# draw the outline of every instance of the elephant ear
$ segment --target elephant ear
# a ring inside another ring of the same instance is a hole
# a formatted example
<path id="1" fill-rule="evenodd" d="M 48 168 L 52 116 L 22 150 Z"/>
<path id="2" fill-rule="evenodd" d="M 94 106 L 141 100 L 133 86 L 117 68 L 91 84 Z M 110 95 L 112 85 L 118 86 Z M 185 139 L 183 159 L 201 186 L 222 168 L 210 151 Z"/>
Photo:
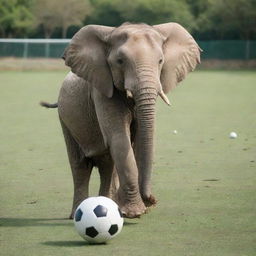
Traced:
<path id="1" fill-rule="evenodd" d="M 165 41 L 163 47 L 165 61 L 162 68 L 161 77 L 160 77 L 164 93 L 168 93 L 168 92 L 176 87 L 178 83 L 182 81 L 190 71 L 193 71 L 198 63 L 200 63 L 200 53 L 201 49 L 190 34 L 180 25 L 176 23 L 167 23 L 154 26 L 157 31 L 165 37 Z"/>
<path id="2" fill-rule="evenodd" d="M 73 37 L 69 45 L 64 52 L 63 57 L 67 66 L 71 67 L 72 72 L 78 76 L 83 78 L 91 84 L 96 87 L 96 89 L 108 97 L 112 97 L 113 93 L 113 81 L 110 69 L 107 63 L 107 38 L 114 28 L 105 26 L 92 25 L 88 25 L 80 29 Z"/>

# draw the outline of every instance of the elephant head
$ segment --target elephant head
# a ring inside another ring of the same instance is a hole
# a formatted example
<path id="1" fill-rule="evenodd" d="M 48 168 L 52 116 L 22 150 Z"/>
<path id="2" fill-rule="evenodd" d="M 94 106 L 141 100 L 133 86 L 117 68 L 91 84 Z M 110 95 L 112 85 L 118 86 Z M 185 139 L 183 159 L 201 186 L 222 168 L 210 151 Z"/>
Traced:
<path id="1" fill-rule="evenodd" d="M 135 24 L 125 23 L 118 28 L 94 25 L 85 26 L 75 34 L 63 57 L 67 66 L 71 67 L 72 72 L 83 78 L 95 87 L 99 91 L 107 97 L 111 98 L 115 89 L 126 92 L 128 97 L 132 97 L 135 104 L 135 112 L 137 123 L 135 150 L 136 159 L 139 172 L 139 179 L 141 194 L 144 199 L 150 197 L 150 178 L 152 166 L 153 154 L 153 138 L 155 122 L 155 104 L 158 94 L 169 105 L 169 101 L 166 95 L 169 91 L 176 87 L 177 83 L 183 80 L 188 72 L 192 71 L 200 61 L 200 49 L 192 37 L 183 27 L 176 23 L 168 23 L 154 26 L 150 26 L 145 24 Z"/>

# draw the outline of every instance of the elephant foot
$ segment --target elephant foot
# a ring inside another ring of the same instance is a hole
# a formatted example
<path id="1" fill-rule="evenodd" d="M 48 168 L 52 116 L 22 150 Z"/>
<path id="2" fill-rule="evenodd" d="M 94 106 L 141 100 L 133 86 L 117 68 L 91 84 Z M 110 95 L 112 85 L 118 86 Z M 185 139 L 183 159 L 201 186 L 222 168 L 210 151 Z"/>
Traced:
<path id="1" fill-rule="evenodd" d="M 122 213 L 123 217 L 128 218 L 138 218 L 143 214 L 146 212 L 146 208 L 143 202 L 140 203 L 142 204 L 136 204 L 130 203 L 126 204 L 120 208 Z"/>
<path id="2" fill-rule="evenodd" d="M 147 208 L 150 207 L 155 206 L 157 204 L 157 200 L 152 194 L 148 197 L 143 197 L 143 201 L 145 205 Z"/>
<path id="3" fill-rule="evenodd" d="M 74 219 L 76 208 L 73 208 L 71 211 L 70 216 L 69 214 L 69 219 Z"/>
<path id="4" fill-rule="evenodd" d="M 140 195 L 134 198 L 127 198 L 121 190 L 119 190 L 115 198 L 116 203 L 118 204 L 122 214 L 124 218 L 138 218 L 145 213 L 146 213 L 146 209 L 147 209 L 140 196 Z"/>
<path id="5" fill-rule="evenodd" d="M 86 199 L 86 198 L 78 200 L 76 200 L 73 204 L 72 209 L 70 215 L 69 214 L 69 219 L 74 219 L 75 213 L 75 212 L 77 208 L 83 200 Z"/>

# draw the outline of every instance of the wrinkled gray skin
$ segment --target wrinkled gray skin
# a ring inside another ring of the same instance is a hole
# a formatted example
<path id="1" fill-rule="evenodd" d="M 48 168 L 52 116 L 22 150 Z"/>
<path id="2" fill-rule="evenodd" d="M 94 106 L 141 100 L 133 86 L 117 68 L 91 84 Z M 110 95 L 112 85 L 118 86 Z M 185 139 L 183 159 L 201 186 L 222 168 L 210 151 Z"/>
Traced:
<path id="1" fill-rule="evenodd" d="M 156 200 L 151 191 L 151 178 L 154 142 L 155 116 L 155 103 L 159 94 L 168 105 L 168 99 L 165 94 L 175 87 L 185 77 L 188 72 L 192 71 L 200 60 L 200 49 L 189 33 L 182 27 L 174 22 L 155 26 L 149 26 L 145 24 L 125 24 L 116 28 L 94 25 L 86 26 L 76 33 L 64 54 L 65 62 L 72 70 L 65 79 L 59 94 L 58 105 L 59 116 L 65 139 L 74 182 L 74 196 L 71 219 L 78 204 L 88 196 L 88 188 L 91 171 L 94 165 L 98 167 L 101 181 L 99 195 L 110 197 L 117 201 L 124 215 L 129 218 L 137 217 L 145 213 L 147 207 L 155 204 Z"/>

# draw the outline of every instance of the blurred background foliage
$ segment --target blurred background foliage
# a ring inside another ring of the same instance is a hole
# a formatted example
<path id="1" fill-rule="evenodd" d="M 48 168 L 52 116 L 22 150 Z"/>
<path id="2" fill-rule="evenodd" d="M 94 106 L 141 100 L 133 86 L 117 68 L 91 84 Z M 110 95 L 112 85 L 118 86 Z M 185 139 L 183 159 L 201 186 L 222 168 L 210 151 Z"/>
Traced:
<path id="1" fill-rule="evenodd" d="M 251 40 L 256 39 L 256 0 L 132 0 L 134 1 L 124 0 L 0 0 L 0 37 L 5 38 L 70 38 L 81 27 L 88 24 L 98 24 L 110 26 L 118 26 L 127 21 L 137 23 L 143 22 L 150 24 L 156 24 L 168 22 L 178 22 L 189 30 L 197 40 L 228 39 L 242 39 Z"/>

